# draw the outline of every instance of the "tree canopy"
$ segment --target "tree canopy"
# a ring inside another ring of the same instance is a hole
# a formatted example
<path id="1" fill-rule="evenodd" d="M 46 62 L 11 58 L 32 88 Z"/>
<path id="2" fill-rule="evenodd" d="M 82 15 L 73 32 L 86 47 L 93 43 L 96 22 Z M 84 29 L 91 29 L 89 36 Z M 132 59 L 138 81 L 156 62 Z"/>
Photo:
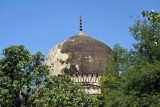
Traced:
<path id="1" fill-rule="evenodd" d="M 44 77 L 44 76 L 48 75 L 48 71 L 46 66 L 43 65 L 44 57 L 44 56 L 41 52 L 37 52 L 35 55 L 31 55 L 29 51 L 30 50 L 25 49 L 23 45 L 18 45 L 20 46 L 11 46 L 7 48 L 4 49 L 2 53 L 2 59 L 0 59 L 0 92 L 1 90 L 0 97 L 1 105 L 10 106 L 20 106 L 24 105 L 29 106 L 31 101 L 33 100 L 32 97 L 40 87 L 42 84 Z"/>
<path id="2" fill-rule="evenodd" d="M 133 45 L 133 49 L 129 50 L 129 51 L 123 48 L 119 45 L 115 45 L 113 49 L 114 56 L 116 60 L 111 64 L 109 65 L 115 65 L 115 62 L 118 66 L 118 67 L 117 71 L 121 72 L 120 73 L 118 77 L 116 77 L 110 73 L 109 74 L 102 77 L 100 81 L 101 83 L 101 87 L 102 93 L 100 97 L 101 100 L 103 100 L 103 106 L 112 107 L 126 107 L 130 106 L 139 107 L 150 107 L 160 106 L 160 65 L 160 44 L 159 40 L 160 34 L 160 24 L 156 21 L 148 21 L 144 19 L 145 20 L 137 20 L 134 25 L 129 28 L 132 36 L 137 42 Z M 107 71 L 105 72 L 108 72 L 108 68 Z"/>

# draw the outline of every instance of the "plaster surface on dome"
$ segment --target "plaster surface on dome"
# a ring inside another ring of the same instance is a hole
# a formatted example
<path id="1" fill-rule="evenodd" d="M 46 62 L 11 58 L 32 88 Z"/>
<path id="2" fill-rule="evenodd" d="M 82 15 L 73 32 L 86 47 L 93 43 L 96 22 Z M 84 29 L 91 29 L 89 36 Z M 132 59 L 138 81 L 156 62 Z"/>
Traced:
<path id="1" fill-rule="evenodd" d="M 46 59 L 45 60 L 45 64 L 49 66 L 51 66 L 49 73 L 50 76 L 57 75 L 62 75 L 63 74 L 62 69 L 67 68 L 71 67 L 70 66 L 70 64 L 66 64 L 62 62 L 66 61 L 69 57 L 69 54 L 63 53 L 61 53 L 61 48 L 63 44 L 65 41 L 62 42 L 58 44 L 50 50 L 48 54 Z M 58 72 L 53 72 L 56 71 Z"/>

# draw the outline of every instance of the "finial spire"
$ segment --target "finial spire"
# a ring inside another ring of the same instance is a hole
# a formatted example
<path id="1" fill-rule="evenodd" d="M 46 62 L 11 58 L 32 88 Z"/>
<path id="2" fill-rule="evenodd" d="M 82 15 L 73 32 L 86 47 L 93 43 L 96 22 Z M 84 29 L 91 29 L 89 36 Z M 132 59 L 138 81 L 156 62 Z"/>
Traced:
<path id="1" fill-rule="evenodd" d="M 82 32 L 82 25 L 81 14 L 80 15 L 80 32 Z"/>

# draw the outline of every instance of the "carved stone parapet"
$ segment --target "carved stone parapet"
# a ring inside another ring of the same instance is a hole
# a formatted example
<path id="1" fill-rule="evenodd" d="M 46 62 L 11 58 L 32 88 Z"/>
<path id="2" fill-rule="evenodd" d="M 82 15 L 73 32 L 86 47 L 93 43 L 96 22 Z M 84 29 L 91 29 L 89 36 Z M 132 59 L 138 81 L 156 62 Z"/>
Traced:
<path id="1" fill-rule="evenodd" d="M 71 80 L 75 82 L 75 83 L 80 85 L 80 89 L 83 90 L 88 94 L 96 94 L 94 95 L 99 94 L 100 94 L 100 87 L 99 80 L 102 75 L 103 74 L 95 74 L 97 73 L 93 74 L 89 73 L 90 74 L 84 74 L 79 73 L 75 74 L 71 74 L 70 76 Z"/>

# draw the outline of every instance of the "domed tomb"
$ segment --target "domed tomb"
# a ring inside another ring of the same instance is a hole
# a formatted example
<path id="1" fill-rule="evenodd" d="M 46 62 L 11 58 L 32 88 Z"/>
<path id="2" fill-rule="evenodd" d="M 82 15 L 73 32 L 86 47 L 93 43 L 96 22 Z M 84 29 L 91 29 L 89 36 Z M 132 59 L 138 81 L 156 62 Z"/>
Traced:
<path id="1" fill-rule="evenodd" d="M 110 47 L 109 47 L 105 44 L 91 37 L 86 35 L 87 34 L 82 33 L 82 29 L 80 29 L 80 33 L 68 39 L 61 42 L 51 49 L 48 54 L 46 58 L 45 63 L 46 65 L 51 66 L 49 74 L 51 76 L 56 75 L 60 75 L 65 74 L 65 73 L 70 75 L 72 80 L 76 83 L 81 84 L 81 87 L 79 87 L 87 92 L 87 93 L 92 94 L 99 94 L 100 92 L 99 83 L 99 79 L 103 74 L 105 71 L 107 64 L 110 59 L 109 54 L 110 56 L 111 51 L 112 51 Z M 53 63 L 53 67 L 52 65 Z"/>
<path id="2" fill-rule="evenodd" d="M 47 65 L 51 66 L 52 63 L 54 65 L 52 69 L 51 67 L 50 73 L 51 77 L 53 75 L 61 75 L 64 73 L 70 74 L 79 73 L 83 74 L 84 73 L 90 73 L 103 74 L 105 70 L 109 59 L 109 55 L 111 52 L 112 51 L 108 46 L 101 42 L 91 37 L 84 34 L 85 33 L 80 32 L 80 33 L 58 44 L 50 50 L 46 58 L 45 63 Z"/>

